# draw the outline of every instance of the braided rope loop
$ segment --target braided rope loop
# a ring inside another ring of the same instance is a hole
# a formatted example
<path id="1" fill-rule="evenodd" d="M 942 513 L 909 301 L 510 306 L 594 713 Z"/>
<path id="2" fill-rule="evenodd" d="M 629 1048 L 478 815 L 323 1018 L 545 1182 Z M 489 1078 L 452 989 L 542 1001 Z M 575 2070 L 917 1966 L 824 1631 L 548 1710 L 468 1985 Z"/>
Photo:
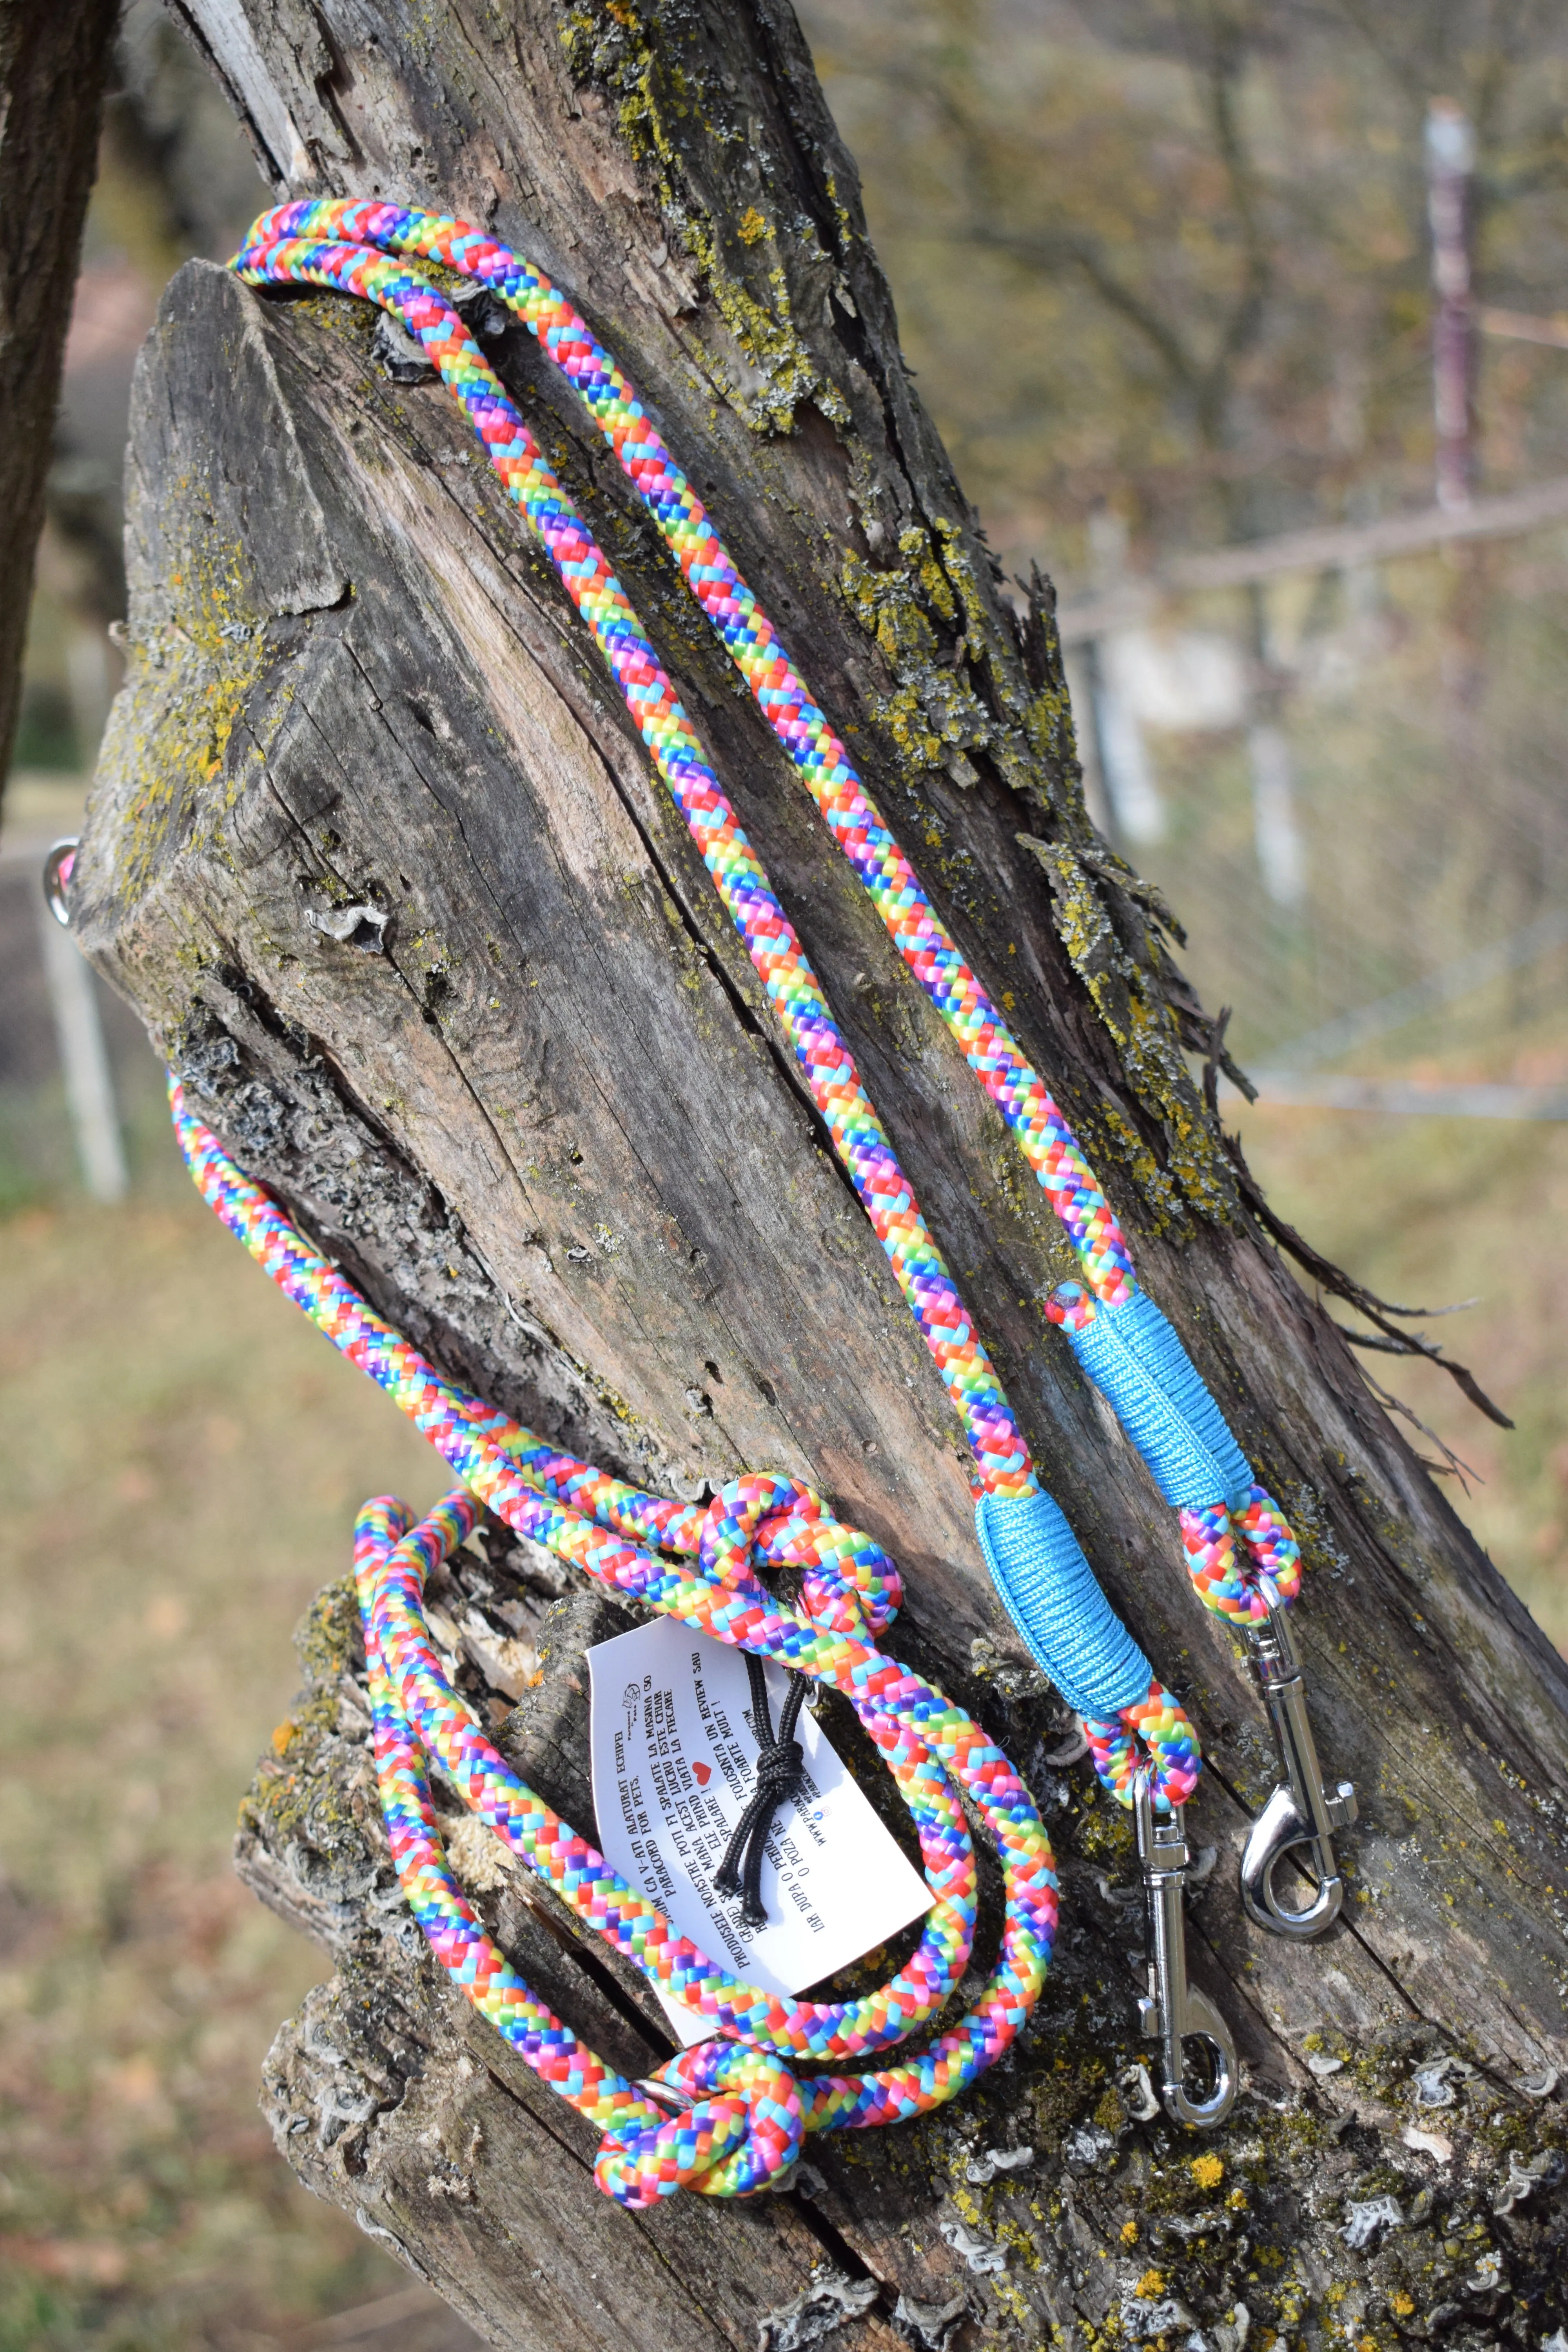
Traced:
<path id="1" fill-rule="evenodd" d="M 1088 1286 L 1084 1311 L 1058 1313 L 1076 1349 L 1110 1347 L 1109 1316 L 1120 1313 L 1152 1363 L 1164 1328 L 1163 1372 L 1195 1388 L 1207 1458 L 1238 1450 L 1163 1318 L 1148 1325 L 1125 1244 L 1065 1121 L 946 931 L 736 569 L 627 383 L 574 312 L 516 256 L 456 221 L 362 203 L 287 205 L 258 221 L 234 267 L 251 283 L 319 283 L 374 300 L 403 319 L 469 415 L 496 470 L 534 529 L 595 637 L 786 1029 L 805 1079 L 967 1430 L 977 1496 L 1030 1498 L 1039 1486 L 1021 1430 L 873 1108 L 816 978 L 618 581 L 471 335 L 434 287 L 388 257 L 414 252 L 482 280 L 524 319 L 584 398 L 672 548 L 693 594 L 708 612 L 917 976 L 948 1020 L 1068 1227 Z M 1238 1580 L 1214 1529 L 1199 1530 L 1197 1591 L 1213 1606 L 1260 1610 L 1283 1589 L 1270 1574 L 1290 1537 L 1282 1518 L 1263 1543 L 1264 1591 L 1253 1546 Z M 1114 1400 L 1156 1473 L 1194 1409 L 1185 1394 L 1161 1412 L 1158 1384 L 1122 1381 Z"/>
<path id="2" fill-rule="evenodd" d="M 252 226 L 234 267 L 252 282 L 296 275 L 299 256 L 322 238 L 435 260 L 483 284 L 525 323 L 570 383 L 606 439 L 668 547 L 693 596 L 715 629 L 876 907 L 897 949 L 957 1039 L 970 1066 L 1007 1123 L 1067 1230 L 1090 1289 L 1110 1302 L 1126 1297 L 1134 1280 L 1131 1253 L 1068 1124 L 932 906 L 917 874 L 856 774 L 847 749 L 815 700 L 629 382 L 564 297 L 522 257 L 463 222 L 375 200 L 290 203 L 262 215 Z M 421 333 L 431 358 L 447 372 L 432 335 Z"/>
<path id="3" fill-rule="evenodd" d="M 846 2003 L 785 2002 L 730 1976 L 682 1937 L 510 1769 L 449 1683 L 424 1622 L 419 1591 L 398 1564 L 382 1574 L 374 1595 L 374 1636 L 407 1717 L 475 1812 L 526 1865 L 551 1883 L 584 1922 L 647 1971 L 668 1994 L 705 2015 L 724 2033 L 800 2060 L 874 2050 L 902 2038 L 939 2010 L 967 1962 L 973 1941 L 975 1891 L 972 1841 L 947 1774 L 917 1735 L 878 1739 L 915 1822 L 932 1902 L 915 1954 L 879 1991 Z"/>
<path id="4" fill-rule="evenodd" d="M 395 1864 L 411 1910 L 437 1956 L 468 2000 L 548 2084 L 604 2132 L 595 2179 L 605 2192 L 629 2208 L 646 2208 L 684 2185 L 726 2195 L 747 2194 L 768 2182 L 794 2160 L 803 2128 L 799 2096 L 787 2068 L 721 2042 L 704 2045 L 709 2065 L 686 2080 L 690 2104 L 674 2117 L 605 2065 L 536 1997 L 491 1940 L 447 1864 L 421 1752 L 381 1642 L 384 1590 L 390 1581 L 422 1591 L 426 1576 L 461 1543 L 478 1522 L 480 1506 L 467 1489 L 447 1496 L 416 1528 L 395 1497 L 374 1498 L 360 1513 L 355 1530 L 355 1574 L 365 1637 L 378 1791 Z"/>
<path id="5" fill-rule="evenodd" d="M 386 257 L 421 256 L 485 285 L 526 324 L 582 399 L 666 541 L 693 596 L 715 627 L 914 974 L 958 1039 L 1068 1231 L 1087 1287 L 1075 1306 L 1059 1297 L 1047 1311 L 1075 1340 L 1087 1339 L 1100 1310 L 1140 1304 L 1130 1251 L 1066 1120 L 948 932 L 697 498 L 626 377 L 568 301 L 523 258 L 463 222 L 375 200 L 292 202 L 258 218 L 233 266 L 248 283 L 321 283 L 375 300 L 403 319 L 468 413 L 497 471 L 538 532 L 591 626 L 789 1032 L 815 1097 L 963 1418 L 976 1458 L 976 1494 L 1029 1496 L 1037 1486 L 1022 1435 L 794 934 L 620 586 L 477 344 L 433 287 Z M 1279 1507 L 1253 1477 L 1173 1332 L 1164 1354 L 1177 1421 L 1198 1394 L 1198 1417 L 1218 1423 L 1205 1442 L 1235 1475 L 1177 1507 L 1218 1506 L 1243 1490 L 1262 1499 L 1260 1517 L 1237 1517 L 1246 1556 L 1238 1567 L 1218 1525 L 1183 1528 L 1200 1598 L 1225 1615 L 1254 1619 L 1297 1591 L 1295 1541 Z M 1129 1427 L 1158 1477 L 1173 1435 L 1172 1414 Z"/>
<path id="6" fill-rule="evenodd" d="M 1084 1717 L 1084 1727 L 1097 1774 L 1119 1801 L 1131 1809 L 1141 1772 L 1151 1771 L 1151 1790 L 1158 1809 L 1165 1812 L 1185 1802 L 1194 1793 L 1202 1762 L 1194 1733 L 1176 1698 L 1153 1677 L 1145 1696 L 1113 1720 Z"/>
<path id="7" fill-rule="evenodd" d="M 492 1945 L 442 1861 L 418 1749 L 436 1755 L 470 1809 L 590 1923 L 670 1994 L 710 2015 L 763 2058 L 833 2059 L 900 2040 L 933 2012 L 967 1958 L 968 1942 L 943 1967 L 941 1995 L 921 1987 L 919 1955 L 879 1993 L 841 2005 L 783 2000 L 736 1982 L 682 1937 L 510 1770 L 447 1682 L 422 1617 L 424 1575 L 476 1522 L 474 1496 L 459 1492 L 408 1537 L 403 1507 L 380 1500 L 362 1512 L 355 1549 L 384 1801 L 395 1859 L 420 1926 L 461 1988 L 552 2085 L 610 2132 L 604 2184 L 627 2202 L 644 2202 L 685 2182 L 742 2195 L 788 2160 L 790 2095 L 779 2074 L 723 2075 L 731 2088 L 752 2086 L 738 2113 L 718 2096 L 706 2110 L 671 2121 L 612 2074 L 537 2002 Z M 1039 1993 L 1056 1927 L 1056 1884 L 1047 1836 L 1026 1789 L 977 1725 L 902 1668 L 858 1643 L 778 1617 L 735 1638 L 760 1654 L 779 1655 L 786 1625 L 797 1634 L 788 1663 L 847 1691 L 896 1772 L 902 1761 L 931 1879 L 930 1829 L 938 1817 L 973 1906 L 969 1833 L 944 1780 L 950 1766 L 998 1843 L 1006 1893 L 1002 1953 L 973 2011 L 922 2053 L 889 2067 L 816 2078 L 798 2094 L 807 2130 L 866 2127 L 922 2112 L 955 2095 L 1008 2047 Z M 727 1584 L 663 1568 L 641 1596 L 711 1632 L 721 1628 L 693 1605 L 697 1599 L 768 1599 L 733 1563 Z M 735 1515 L 764 1498 L 731 1494 L 723 1507 Z M 664 2079 L 689 2093 L 698 2078 L 666 2068 Z M 928 1916 L 922 1952 L 942 1904 Z"/>

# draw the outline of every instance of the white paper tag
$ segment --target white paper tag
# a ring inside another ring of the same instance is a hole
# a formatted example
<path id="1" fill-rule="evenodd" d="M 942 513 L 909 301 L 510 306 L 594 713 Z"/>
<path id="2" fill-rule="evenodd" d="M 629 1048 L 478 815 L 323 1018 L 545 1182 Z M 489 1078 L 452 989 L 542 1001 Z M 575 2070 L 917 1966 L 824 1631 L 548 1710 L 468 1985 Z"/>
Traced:
<path id="1" fill-rule="evenodd" d="M 592 1787 L 602 1853 L 622 1877 L 661 1908 L 678 1930 L 736 1977 L 764 1990 L 789 1995 L 830 1975 L 929 1910 L 931 1893 L 882 1823 L 805 1708 L 795 1731 L 805 1758 L 800 1796 L 777 1808 L 760 1878 L 767 1924 L 753 1930 L 741 1921 L 741 1898 L 717 1895 L 711 1880 L 755 1786 L 758 1752 L 744 1654 L 665 1616 L 590 1649 Z M 683 2043 L 711 2039 L 713 2023 L 660 1992 L 659 1998 Z M 765 1670 L 775 1727 L 788 1686 L 785 1670 L 770 1661 Z"/>

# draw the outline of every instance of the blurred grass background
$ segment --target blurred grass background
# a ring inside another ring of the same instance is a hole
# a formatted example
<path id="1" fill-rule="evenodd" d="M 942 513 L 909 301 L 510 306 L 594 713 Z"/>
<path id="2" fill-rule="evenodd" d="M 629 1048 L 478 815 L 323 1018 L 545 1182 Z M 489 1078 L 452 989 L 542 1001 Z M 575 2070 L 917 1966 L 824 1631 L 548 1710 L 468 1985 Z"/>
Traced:
<path id="1" fill-rule="evenodd" d="M 100 990 L 132 1180 L 126 1202 L 95 1207 L 79 1190 L 37 945 L 37 853 L 72 823 L 116 671 L 118 472 L 131 364 L 163 281 L 189 251 L 222 257 L 265 195 L 222 103 L 150 0 L 131 8 L 88 236 L 30 643 L 26 719 L 0 835 L 0 1497 L 12 1535 L 0 1648 L 0 2352 L 247 2352 L 348 2343 L 431 2352 L 471 2340 L 340 2215 L 305 2197 L 271 2148 L 255 2105 L 269 2036 L 322 1964 L 239 1888 L 227 1865 L 237 1801 L 295 1682 L 288 1635 L 310 1593 L 345 1566 L 353 1512 L 374 1490 L 433 1497 L 441 1467 L 392 1409 L 277 1297 L 198 1202 L 176 1163 L 153 1058 L 132 1017 Z M 1386 0 L 1386 60 L 1347 9 L 964 0 L 812 0 L 804 14 L 854 150 L 912 363 L 1009 570 L 1037 557 L 1079 595 L 1181 550 L 1424 504 L 1432 467 L 1420 140 L 1426 99 L 1452 88 L 1477 119 L 1486 174 L 1478 260 L 1489 298 L 1545 313 L 1560 299 L 1568 169 L 1563 36 L 1549 10 Z M 1240 651 L 1243 700 L 1200 727 L 1144 712 L 1158 824 L 1120 845 L 1171 897 L 1191 933 L 1184 961 L 1246 1064 L 1563 906 L 1568 855 L 1568 532 L 1558 526 L 1471 551 L 1168 607 L 1149 635 L 1181 665 L 1216 643 Z M 1434 1329 L 1515 1420 L 1497 1430 L 1432 1367 L 1373 1356 L 1369 1369 L 1469 1466 L 1452 1496 L 1553 1641 L 1568 1645 L 1568 1417 L 1564 1412 L 1568 1123 L 1226 1106 L 1277 1209 L 1373 1290 L 1407 1303 L 1479 1302 Z M 1357 1073 L 1542 1086 L 1568 1082 L 1561 949 L 1362 1047 Z M 1482 488 L 1568 471 L 1568 352 L 1487 352 L 1477 384 Z M 1248 727 L 1261 694 L 1290 751 L 1304 887 L 1282 904 L 1260 873 Z"/>
<path id="2" fill-rule="evenodd" d="M 244 1892 L 226 1865 L 237 1798 L 295 1685 L 288 1633 L 314 1590 L 343 1567 L 352 1517 L 365 1495 L 396 1486 L 421 1503 L 442 1490 L 437 1459 L 264 1281 L 188 1190 L 166 1151 L 146 1152 L 132 1202 L 104 1209 L 59 1194 L 10 1209 L 0 1255 L 0 1414 L 12 1565 L 0 1634 L 5 1695 L 0 1748 L 0 2347 L 307 2344 L 319 2316 L 397 2296 L 408 2282 L 347 2220 L 303 2194 L 275 2154 L 256 2106 L 260 2063 L 273 2030 L 322 1969 L 320 1958 Z M 437 2342 L 405 2302 L 395 2316 L 399 2343 Z"/>

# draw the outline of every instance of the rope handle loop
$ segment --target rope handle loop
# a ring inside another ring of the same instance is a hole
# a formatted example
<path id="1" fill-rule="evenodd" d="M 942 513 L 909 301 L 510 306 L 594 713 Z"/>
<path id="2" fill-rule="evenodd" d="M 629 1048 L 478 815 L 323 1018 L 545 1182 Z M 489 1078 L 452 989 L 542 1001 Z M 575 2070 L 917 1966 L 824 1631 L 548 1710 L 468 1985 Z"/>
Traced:
<path id="1" fill-rule="evenodd" d="M 731 911 L 788 1024 L 810 1085 L 829 1036 L 828 1064 L 845 1078 L 819 1106 L 968 1431 L 981 1493 L 1028 1496 L 1037 1484 L 1026 1444 L 878 1123 L 814 974 L 619 584 L 477 343 L 437 287 L 391 257 L 432 260 L 484 286 L 531 331 L 600 430 L 884 922 L 899 951 L 959 1041 L 977 1078 L 1000 1110 L 1071 1239 L 1083 1280 L 1047 1309 L 1074 1341 L 1087 1338 L 1098 1318 L 1142 1300 L 1128 1245 L 1067 1120 L 949 932 L 702 505 L 625 374 L 570 302 L 530 261 L 464 221 L 376 199 L 294 200 L 257 218 L 232 266 L 247 283 L 328 285 L 382 304 L 416 335 L 475 425 L 492 465 L 542 539 L 595 633 Z M 1295 1540 L 1279 1506 L 1255 1480 L 1173 1332 L 1177 1391 L 1190 1381 L 1213 1417 L 1232 1475 L 1177 1502 L 1194 1585 L 1207 1607 L 1254 1622 L 1300 1589 Z M 1128 1423 L 1158 1478 L 1161 1454 Z M 967 1337 L 958 1356 L 947 1335 L 963 1324 Z"/>
<path id="2" fill-rule="evenodd" d="M 406 1507 L 395 1497 L 374 1498 L 360 1513 L 355 1530 L 355 1573 L 366 1644 L 378 1791 L 395 1864 L 411 1910 L 436 1953 L 469 1999 L 553 2089 L 603 2130 L 594 2177 L 602 2191 L 627 2208 L 644 2209 L 686 2186 L 711 2194 L 744 2195 L 766 2185 L 794 2163 L 805 2126 L 799 2093 L 788 2066 L 734 2043 L 718 2040 L 680 2054 L 646 2085 L 633 2085 L 608 2067 L 533 1994 L 489 1937 L 447 1862 L 424 1759 L 380 1641 L 382 1587 L 403 1580 L 422 1591 L 426 1576 L 450 1555 L 478 1524 L 481 1508 L 468 1489 L 459 1487 L 414 1528 Z M 675 2090 L 674 2115 L 652 2090 L 655 2083 Z"/>
<path id="3" fill-rule="evenodd" d="M 916 1826 L 931 1902 L 916 1951 L 886 1986 L 847 2002 L 784 2001 L 732 1976 L 671 1927 L 659 1910 L 623 1880 L 586 1840 L 569 1829 L 500 1755 L 450 1682 L 425 1623 L 421 1589 L 395 1564 L 381 1575 L 371 1591 L 372 1632 L 410 1724 L 470 1805 L 523 1864 L 549 1880 L 586 1922 L 653 1978 L 666 1992 L 710 2019 L 716 2031 L 766 2044 L 802 2061 L 852 2051 L 873 2051 L 898 2040 L 936 2012 L 963 1971 L 973 1945 L 976 1889 L 972 1839 L 948 1774 L 917 1736 L 882 1748 Z M 692 1580 L 698 1592 L 713 1591 L 700 1572 Z"/>

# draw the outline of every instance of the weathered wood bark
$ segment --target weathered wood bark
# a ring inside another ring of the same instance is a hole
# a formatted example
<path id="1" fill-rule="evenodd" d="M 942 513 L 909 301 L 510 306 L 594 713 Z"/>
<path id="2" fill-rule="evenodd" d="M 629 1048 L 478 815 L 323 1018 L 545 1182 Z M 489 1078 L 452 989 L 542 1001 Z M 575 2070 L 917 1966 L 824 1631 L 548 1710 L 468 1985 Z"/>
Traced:
<path id="1" fill-rule="evenodd" d="M 504 2346 L 624 2345 L 942 2344 L 972 2321 L 987 2343 L 1190 2334 L 1237 2352 L 1247 2333 L 1536 2338 L 1562 2322 L 1561 2105 L 1538 2091 L 1563 2063 L 1564 1670 L 1373 1404 L 1344 1345 L 1247 1222 L 1179 1048 L 1183 994 L 1132 887 L 1084 822 L 1048 608 L 1016 625 L 899 354 L 890 308 L 798 31 L 778 1 L 429 12 L 200 0 L 190 8 L 280 186 L 376 191 L 477 215 L 553 270 L 625 356 L 966 943 L 1075 1117 L 1163 1302 L 1302 1533 L 1311 1572 L 1301 1627 L 1324 1755 L 1362 1790 L 1350 1916 L 1324 1946 L 1300 1951 L 1254 1934 L 1238 1914 L 1233 1855 L 1272 1763 L 1243 1661 L 1188 1591 L 1170 1517 L 1037 1310 L 1066 1259 L 1044 1205 L 599 448 L 520 332 L 491 341 L 683 685 L 1000 1358 L 1045 1472 L 1146 1647 L 1191 1703 L 1212 1759 L 1197 1811 L 1220 1857 L 1194 1907 L 1194 1970 L 1233 2018 L 1251 2074 L 1233 2126 L 1202 2145 L 1132 2115 L 1126 1820 L 1043 1759 L 1060 1712 L 1020 1665 L 976 1558 L 957 1435 L 870 1234 L 828 1156 L 743 956 L 569 608 L 436 385 L 388 383 L 363 313 L 338 299 L 262 299 L 199 264 L 170 288 L 139 379 L 131 466 L 132 676 L 111 722 L 76 887 L 81 932 L 232 1146 L 436 1360 L 577 1451 L 688 1496 L 750 1464 L 803 1473 L 901 1559 L 910 1591 L 896 1644 L 992 1718 L 1038 1789 L 1060 1843 L 1067 1910 L 1061 1954 L 1026 2046 L 961 2106 L 905 2131 L 813 2144 L 804 2186 L 742 2211 L 699 2201 L 634 2218 L 595 2199 L 589 2136 L 437 1982 L 393 1892 L 371 1795 L 353 1625 L 340 1589 L 312 1620 L 296 1729 L 254 1790 L 241 1854 L 250 1882 L 332 1951 L 338 1973 L 279 2036 L 267 2090 L 285 2153 Z M 621 2063 L 664 2046 L 644 1993 L 463 1837 L 457 1851 L 525 1969 Z M 553 1633 L 552 1671 L 514 1732 L 530 1771 L 582 1821 L 581 1599 Z M 460 1569 L 465 1601 L 514 1631 L 532 1604 L 502 1560 Z"/>
<path id="2" fill-rule="evenodd" d="M 0 789 L 4 788 L 16 731 L 23 653 L 37 540 L 41 528 L 65 340 L 89 195 L 93 182 L 104 86 L 119 12 L 118 0 L 0 0 Z"/>

